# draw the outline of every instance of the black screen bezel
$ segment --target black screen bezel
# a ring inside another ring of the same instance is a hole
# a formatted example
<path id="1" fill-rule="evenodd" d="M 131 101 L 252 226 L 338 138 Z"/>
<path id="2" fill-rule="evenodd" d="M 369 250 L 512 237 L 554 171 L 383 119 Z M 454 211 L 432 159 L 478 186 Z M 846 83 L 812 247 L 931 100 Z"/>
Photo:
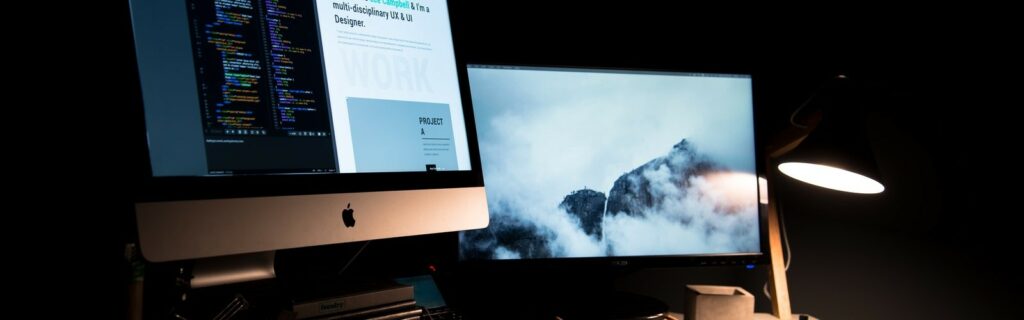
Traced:
<path id="1" fill-rule="evenodd" d="M 458 268 L 464 272 L 472 273 L 484 270 L 498 272 L 532 272 L 538 270 L 569 272 L 578 268 L 602 268 L 621 269 L 665 267 L 714 266 L 745 266 L 765 264 L 769 262 L 768 223 L 768 204 L 759 203 L 758 209 L 760 252 L 754 253 L 701 254 L 681 255 L 616 256 L 606 257 L 568 257 L 508 260 L 463 259 L 459 251 L 461 247 L 461 236 L 454 240 Z M 750 70 L 730 68 L 701 66 L 669 67 L 653 67 L 649 65 L 640 66 L 623 62 L 612 64 L 583 64 L 579 63 L 543 64 L 534 61 L 524 62 L 513 59 L 492 60 L 475 58 L 465 64 L 459 64 L 460 72 L 468 72 L 469 66 L 480 65 L 516 68 L 599 70 L 627 72 L 704 73 L 742 75 L 750 77 L 752 86 L 754 139 L 755 143 L 756 174 L 759 178 L 766 177 L 765 165 L 760 159 L 765 159 L 762 137 L 758 120 L 761 111 L 758 107 L 757 75 Z M 763 195 L 765 186 L 759 183 L 758 188 L 759 194 Z"/>

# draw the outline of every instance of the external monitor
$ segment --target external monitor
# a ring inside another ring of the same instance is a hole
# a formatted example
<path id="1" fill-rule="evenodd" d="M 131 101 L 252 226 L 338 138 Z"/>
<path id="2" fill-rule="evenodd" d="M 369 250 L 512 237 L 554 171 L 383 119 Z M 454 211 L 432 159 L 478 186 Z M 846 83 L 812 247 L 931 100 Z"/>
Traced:
<path id="1" fill-rule="evenodd" d="M 469 64 L 468 71 L 490 218 L 488 228 L 460 232 L 459 255 L 464 264 L 496 270 L 510 265 L 549 270 L 567 266 L 570 275 L 585 273 L 593 269 L 627 266 L 752 265 L 767 252 L 764 234 L 765 216 L 760 205 L 751 75 L 669 71 Z M 599 305 L 595 300 L 585 304 Z"/>
<path id="2" fill-rule="evenodd" d="M 465 71 L 458 68 L 446 1 L 131 0 L 130 9 L 141 99 L 138 120 L 145 128 L 145 150 L 135 208 L 141 252 L 147 260 L 163 262 L 486 227 L 487 211 L 471 114 L 466 106 Z"/>
<path id="3" fill-rule="evenodd" d="M 469 65 L 468 69 L 491 221 L 487 229 L 461 232 L 460 255 L 465 260 L 508 260 L 574 258 L 713 256 L 758 256 L 762 253 L 751 75 L 602 69 L 556 68 L 489 65 Z"/>

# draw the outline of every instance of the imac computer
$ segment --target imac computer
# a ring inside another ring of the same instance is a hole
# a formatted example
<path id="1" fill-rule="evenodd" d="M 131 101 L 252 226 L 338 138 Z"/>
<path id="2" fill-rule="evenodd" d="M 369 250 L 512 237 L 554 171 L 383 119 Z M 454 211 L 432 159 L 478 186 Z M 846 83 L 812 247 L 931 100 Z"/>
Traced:
<path id="1" fill-rule="evenodd" d="M 691 265 L 748 265 L 757 263 L 766 254 L 765 215 L 759 202 L 758 159 L 755 137 L 752 80 L 751 74 L 700 73 L 668 71 L 471 64 L 467 66 L 490 217 L 488 228 L 460 232 L 459 258 L 468 270 L 548 270 L 566 272 L 545 281 L 556 282 L 600 268 L 686 266 Z M 582 303 L 592 309 L 611 313 L 600 300 L 590 297 Z M 560 292 L 560 299 L 583 292 L 547 287 L 536 291 Z M 563 283 L 553 287 L 576 286 L 591 288 L 580 283 Z M 620 305 L 626 301 L 619 297 L 607 303 Z M 592 283 L 606 280 L 589 278 L 582 281 Z"/>
<path id="2" fill-rule="evenodd" d="M 145 149 L 135 205 L 140 249 L 144 259 L 158 262 L 226 256 L 283 249 L 480 228 L 489 222 L 478 157 L 465 84 L 465 70 L 458 70 L 447 1 L 133 0 L 129 1 L 140 92 L 138 121 L 144 124 Z"/>

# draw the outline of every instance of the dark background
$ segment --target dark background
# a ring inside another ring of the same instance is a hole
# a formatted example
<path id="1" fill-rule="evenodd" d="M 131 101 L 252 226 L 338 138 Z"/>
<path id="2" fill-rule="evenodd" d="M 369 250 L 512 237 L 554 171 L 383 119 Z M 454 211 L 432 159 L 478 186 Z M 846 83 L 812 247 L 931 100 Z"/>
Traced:
<path id="1" fill-rule="evenodd" d="M 793 250 L 793 263 L 788 274 L 793 311 L 828 319 L 1009 319 L 1024 280 L 1015 270 L 1020 246 L 1015 200 L 1020 180 L 1015 103 L 1006 98 L 1019 90 L 1013 63 L 1020 54 L 1009 49 L 1011 23 L 995 8 L 865 8 L 841 6 L 834 8 L 700 8 L 682 4 L 654 2 L 651 6 L 568 3 L 462 1 L 452 4 L 458 42 L 467 61 L 710 70 L 755 72 L 761 136 L 766 138 L 784 129 L 790 113 L 826 78 L 840 71 L 867 84 L 886 99 L 867 107 L 868 135 L 887 189 L 880 195 L 862 196 L 837 193 L 785 179 L 777 184 Z M 95 29 L 59 33 L 67 42 L 58 53 L 88 68 L 74 79 L 105 76 L 104 82 L 81 81 L 83 93 L 73 95 L 66 117 L 79 129 L 61 137 L 60 147 L 48 144 L 55 167 L 84 174 L 71 179 L 59 173 L 59 184 L 40 187 L 44 193 L 73 194 L 65 201 L 43 200 L 41 204 L 62 202 L 54 213 L 68 239 L 57 241 L 57 251 L 30 250 L 23 261 L 31 268 L 45 268 L 49 284 L 35 300 L 43 302 L 57 294 L 85 302 L 80 309 L 105 318 L 119 318 L 125 309 L 125 271 L 120 263 L 124 242 L 132 239 L 130 167 L 135 141 L 129 138 L 132 124 L 116 110 L 132 109 L 138 90 L 131 81 L 126 6 L 110 5 L 89 18 L 102 23 Z M 759 289 L 767 277 L 764 266 L 753 270 L 721 267 L 647 269 L 626 274 L 614 281 L 621 288 L 656 296 L 680 307 L 684 284 L 702 283 L 740 285 L 757 295 L 758 312 L 770 310 Z M 426 244 L 443 243 L 443 235 L 374 242 L 353 267 L 356 273 L 398 256 L 418 264 L 445 256 Z M 302 258 L 345 261 L 351 245 L 336 248 L 338 255 L 303 252 Z M 35 263 L 39 255 L 56 256 L 57 263 Z M 337 267 L 333 261 L 322 268 Z"/>
<path id="2" fill-rule="evenodd" d="M 545 64 L 626 66 L 691 69 L 748 70 L 754 73 L 761 138 L 771 137 L 787 127 L 789 115 L 828 77 L 841 72 L 862 83 L 876 96 L 877 103 L 864 105 L 869 139 L 887 190 L 880 195 L 856 195 L 830 191 L 784 178 L 776 184 L 793 250 L 792 266 L 788 274 L 793 311 L 828 319 L 960 319 L 1008 318 L 1023 280 L 1011 260 L 1019 253 L 1018 226 L 1010 200 L 1020 178 L 1015 142 L 1013 108 L 1003 97 L 1019 90 L 1006 59 L 1011 54 L 1002 35 L 1007 27 L 996 12 L 977 13 L 970 9 L 924 11 L 916 9 L 847 7 L 806 9 L 765 8 L 765 13 L 710 10 L 679 4 L 641 10 L 638 6 L 533 6 L 529 4 L 490 7 L 473 1 L 455 15 L 464 19 L 466 58 L 535 62 Z M 769 312 L 768 300 L 760 293 L 767 273 L 763 267 L 749 272 L 726 268 L 687 268 L 642 270 L 617 280 L 621 287 L 661 297 L 674 306 L 681 306 L 684 284 L 708 283 L 741 285 L 757 296 L 757 311 Z"/>

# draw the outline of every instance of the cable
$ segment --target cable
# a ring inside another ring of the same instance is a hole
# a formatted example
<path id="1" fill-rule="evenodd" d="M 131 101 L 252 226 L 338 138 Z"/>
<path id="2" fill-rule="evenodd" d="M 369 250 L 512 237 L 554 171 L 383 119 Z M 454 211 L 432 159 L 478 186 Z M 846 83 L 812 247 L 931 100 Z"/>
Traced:
<path id="1" fill-rule="evenodd" d="M 785 256 L 785 261 L 784 270 L 787 271 L 789 270 L 792 259 L 792 252 L 789 241 L 786 226 L 784 214 L 783 215 L 781 205 L 779 205 L 778 209 L 780 228 L 782 238 L 785 248 L 784 252 Z"/>
<path id="2" fill-rule="evenodd" d="M 368 240 L 364 242 L 362 246 L 347 262 L 338 272 L 337 275 L 341 275 L 354 261 L 361 253 L 370 243 L 373 240 Z"/>
<path id="3" fill-rule="evenodd" d="M 790 124 L 798 128 L 803 129 L 807 129 L 808 126 L 797 123 L 795 119 L 797 114 L 819 95 L 820 92 L 823 91 L 826 86 L 827 82 L 820 85 L 806 100 L 802 102 L 800 106 L 793 111 L 790 116 L 789 119 Z M 842 74 L 834 76 L 834 79 L 847 79 L 846 75 Z"/>
<path id="4" fill-rule="evenodd" d="M 821 89 L 819 88 L 809 97 L 796 109 L 792 112 L 789 118 L 790 124 L 801 129 L 806 129 L 807 127 L 806 125 L 798 124 L 795 120 L 796 115 L 814 99 L 818 94 Z"/>
<path id="5" fill-rule="evenodd" d="M 792 252 L 788 238 L 788 236 L 785 225 L 785 218 L 782 213 L 782 209 L 781 205 L 777 204 L 777 213 L 779 217 L 780 230 L 782 239 L 784 244 L 784 272 L 788 272 L 790 265 L 792 261 Z M 770 301 L 772 298 L 771 294 L 769 290 L 769 284 L 767 280 L 763 287 L 763 292 Z"/>

